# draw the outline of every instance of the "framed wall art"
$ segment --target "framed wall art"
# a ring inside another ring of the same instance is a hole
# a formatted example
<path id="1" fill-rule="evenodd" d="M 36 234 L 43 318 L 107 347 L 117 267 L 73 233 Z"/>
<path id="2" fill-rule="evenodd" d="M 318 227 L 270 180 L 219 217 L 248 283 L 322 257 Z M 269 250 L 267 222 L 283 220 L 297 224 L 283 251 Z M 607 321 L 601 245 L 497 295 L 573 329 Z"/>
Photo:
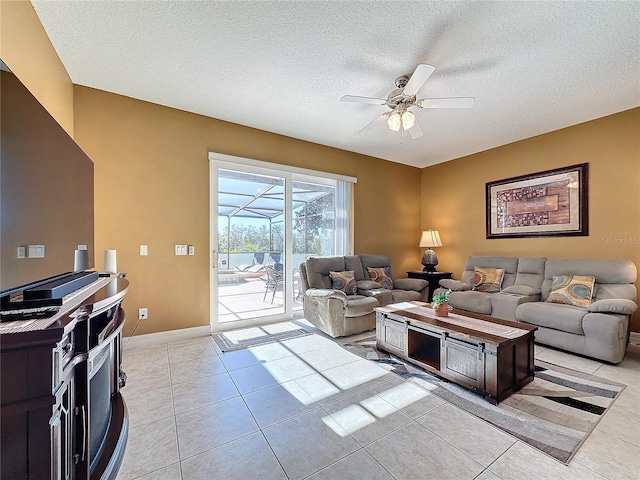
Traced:
<path id="1" fill-rule="evenodd" d="M 486 238 L 508 238 L 554 236 L 588 236 L 588 163 L 577 165 L 486 183 Z"/>

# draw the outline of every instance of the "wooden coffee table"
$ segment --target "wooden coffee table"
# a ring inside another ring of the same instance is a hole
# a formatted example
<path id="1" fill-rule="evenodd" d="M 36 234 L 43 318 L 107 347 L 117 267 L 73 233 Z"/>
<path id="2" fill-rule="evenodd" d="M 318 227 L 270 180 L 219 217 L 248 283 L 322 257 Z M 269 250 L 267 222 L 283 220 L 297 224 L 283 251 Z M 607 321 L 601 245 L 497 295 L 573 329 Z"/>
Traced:
<path id="1" fill-rule="evenodd" d="M 437 317 L 428 304 L 420 302 L 406 302 L 376 308 L 376 333 L 377 347 L 394 354 L 429 371 L 479 393 L 495 405 L 534 379 L 534 333 L 537 327 L 515 322 L 497 319 L 489 316 L 454 310 L 446 317 Z"/>

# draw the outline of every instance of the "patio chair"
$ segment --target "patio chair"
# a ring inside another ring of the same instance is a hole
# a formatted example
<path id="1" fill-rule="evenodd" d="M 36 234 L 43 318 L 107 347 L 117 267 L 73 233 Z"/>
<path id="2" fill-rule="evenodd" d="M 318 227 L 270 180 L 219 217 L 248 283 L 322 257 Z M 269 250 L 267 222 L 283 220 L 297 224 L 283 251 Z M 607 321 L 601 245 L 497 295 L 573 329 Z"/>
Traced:
<path id="1" fill-rule="evenodd" d="M 269 256 L 271 260 L 267 263 L 271 264 L 271 261 L 273 261 L 273 266 L 277 272 L 282 272 L 284 268 L 283 264 L 281 262 L 281 252 L 271 252 L 270 251 Z"/>
<path id="2" fill-rule="evenodd" d="M 263 264 L 265 256 L 265 252 L 254 252 L 253 264 L 246 264 L 236 267 L 236 269 L 242 272 L 246 272 L 253 273 L 260 272 L 264 270 L 264 266 Z"/>
<path id="3" fill-rule="evenodd" d="M 276 271 L 275 267 L 267 264 L 264 268 L 266 272 L 267 276 L 265 288 L 265 292 L 263 297 L 263 301 L 266 301 L 266 297 L 267 293 L 270 289 L 273 291 L 272 297 L 271 304 L 273 304 L 275 296 L 276 291 L 278 287 L 284 285 L 284 280 L 283 273 Z"/>

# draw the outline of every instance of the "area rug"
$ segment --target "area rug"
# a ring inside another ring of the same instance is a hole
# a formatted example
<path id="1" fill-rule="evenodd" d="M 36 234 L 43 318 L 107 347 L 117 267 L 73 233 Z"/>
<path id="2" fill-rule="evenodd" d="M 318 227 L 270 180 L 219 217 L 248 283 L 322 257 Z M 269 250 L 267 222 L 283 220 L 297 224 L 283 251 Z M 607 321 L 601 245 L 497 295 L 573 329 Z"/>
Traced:
<path id="1" fill-rule="evenodd" d="M 213 339 L 221 350 L 225 352 L 243 349 L 295 338 L 311 334 L 312 333 L 296 325 L 289 323 L 276 324 L 258 327 L 254 327 L 215 334 L 212 335 Z"/>
<path id="2" fill-rule="evenodd" d="M 522 389 L 495 406 L 469 390 L 431 374 L 424 370 L 376 348 L 375 336 L 368 334 L 342 343 L 344 348 L 373 362 L 384 364 L 386 368 L 460 408 L 492 424 L 496 427 L 564 463 L 568 463 L 624 388 L 625 385 L 573 370 L 536 360 L 535 365 L 535 379 Z"/>

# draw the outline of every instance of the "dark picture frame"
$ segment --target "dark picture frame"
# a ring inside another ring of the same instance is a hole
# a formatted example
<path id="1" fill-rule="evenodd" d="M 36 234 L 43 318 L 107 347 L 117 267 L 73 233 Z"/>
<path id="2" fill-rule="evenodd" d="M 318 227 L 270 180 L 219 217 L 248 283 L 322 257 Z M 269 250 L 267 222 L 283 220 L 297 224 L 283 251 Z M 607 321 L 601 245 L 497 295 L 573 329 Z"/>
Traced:
<path id="1" fill-rule="evenodd" d="M 486 183 L 486 239 L 567 236 L 588 236 L 588 163 L 575 165 Z"/>

